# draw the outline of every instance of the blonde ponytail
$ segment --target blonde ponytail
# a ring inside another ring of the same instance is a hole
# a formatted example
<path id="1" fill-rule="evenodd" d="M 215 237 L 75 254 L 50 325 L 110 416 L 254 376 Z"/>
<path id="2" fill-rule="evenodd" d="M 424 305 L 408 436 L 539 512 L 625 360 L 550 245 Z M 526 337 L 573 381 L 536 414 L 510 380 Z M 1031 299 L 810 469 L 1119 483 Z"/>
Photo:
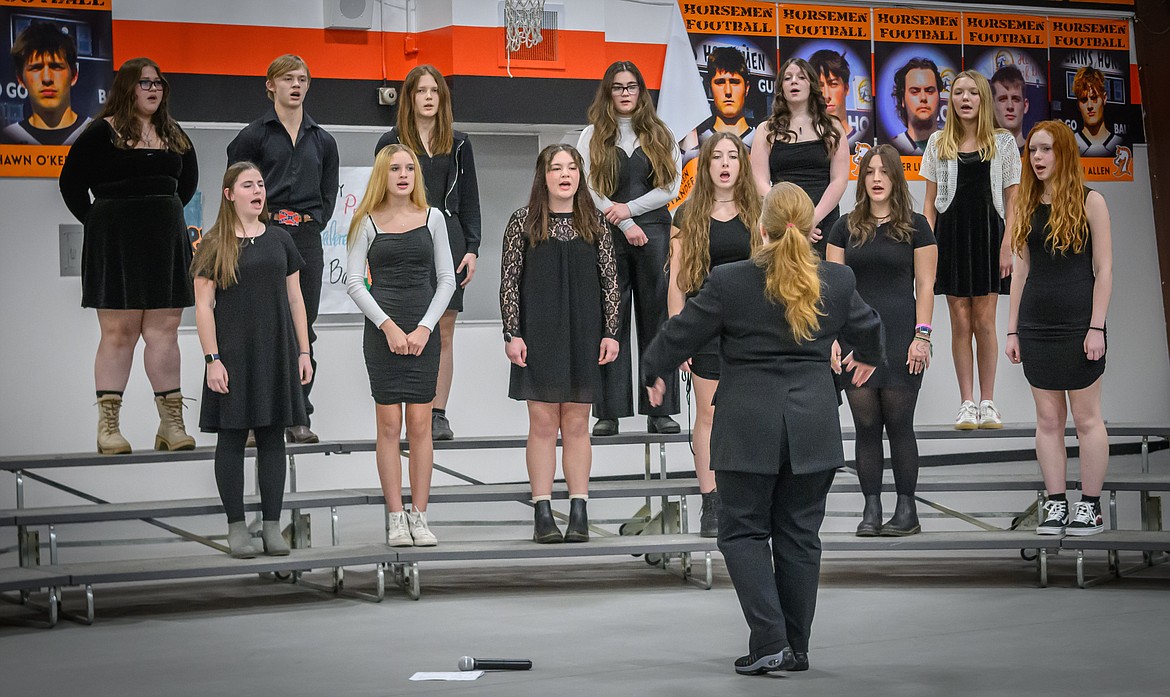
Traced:
<path id="1" fill-rule="evenodd" d="M 813 226 L 814 206 L 807 194 L 795 184 L 783 182 L 773 187 L 764 200 L 759 224 L 770 240 L 753 253 L 753 261 L 766 272 L 765 294 L 772 301 L 785 306 L 785 317 L 798 343 L 812 339 L 820 327 L 819 318 L 826 313 L 819 307 L 821 296 L 821 282 L 818 272 L 819 260 L 807 238 Z"/>

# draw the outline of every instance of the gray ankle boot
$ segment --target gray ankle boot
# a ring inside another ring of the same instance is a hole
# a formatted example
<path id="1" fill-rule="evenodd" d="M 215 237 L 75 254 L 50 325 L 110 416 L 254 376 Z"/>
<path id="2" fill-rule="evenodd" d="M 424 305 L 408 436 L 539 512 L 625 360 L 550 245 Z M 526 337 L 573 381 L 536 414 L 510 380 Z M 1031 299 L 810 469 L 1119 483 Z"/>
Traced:
<path id="1" fill-rule="evenodd" d="M 245 559 L 257 556 L 260 552 L 252 543 L 252 537 L 248 530 L 247 523 L 243 521 L 228 524 L 228 543 L 230 551 L 230 555 L 235 558 Z"/>
<path id="2" fill-rule="evenodd" d="M 279 521 L 263 521 L 261 535 L 262 540 L 265 553 L 271 556 L 285 556 L 290 554 L 290 549 L 282 535 Z"/>

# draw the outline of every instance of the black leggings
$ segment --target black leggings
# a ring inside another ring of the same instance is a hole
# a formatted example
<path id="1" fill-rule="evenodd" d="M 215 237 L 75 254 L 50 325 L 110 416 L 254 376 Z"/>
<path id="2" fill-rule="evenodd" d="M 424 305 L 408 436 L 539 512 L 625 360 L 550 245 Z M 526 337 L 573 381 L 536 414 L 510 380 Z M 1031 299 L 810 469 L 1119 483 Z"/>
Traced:
<path id="1" fill-rule="evenodd" d="M 215 474 L 217 486 L 229 523 L 242 522 L 245 518 L 243 498 L 244 492 L 244 455 L 248 429 L 219 429 L 215 455 Z M 285 428 L 281 426 L 271 426 L 254 429 L 257 447 L 258 482 L 261 496 L 262 518 L 266 521 L 279 521 L 282 507 L 286 473 L 284 432 Z"/>
<path id="2" fill-rule="evenodd" d="M 890 444 L 891 466 L 894 476 L 896 492 L 901 495 L 913 495 L 916 488 L 919 465 L 919 457 L 913 426 L 918 390 L 903 388 L 861 388 L 846 390 L 856 430 L 855 453 L 856 468 L 863 495 L 879 495 L 882 489 L 883 455 L 882 433 L 884 429 Z"/>

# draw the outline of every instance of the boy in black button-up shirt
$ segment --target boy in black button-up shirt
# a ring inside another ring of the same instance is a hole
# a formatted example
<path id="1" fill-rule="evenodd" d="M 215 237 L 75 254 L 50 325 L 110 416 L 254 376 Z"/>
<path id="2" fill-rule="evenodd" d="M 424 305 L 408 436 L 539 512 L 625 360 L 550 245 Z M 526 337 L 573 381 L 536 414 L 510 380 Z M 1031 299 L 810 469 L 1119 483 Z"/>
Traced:
<path id="1" fill-rule="evenodd" d="M 303 101 L 310 85 L 309 69 L 300 57 L 286 53 L 274 60 L 267 70 L 266 91 L 274 106 L 265 115 L 246 126 L 227 147 L 229 165 L 239 161 L 250 161 L 258 166 L 264 178 L 272 222 L 285 228 L 293 238 L 306 264 L 300 273 L 300 284 L 305 303 L 311 348 L 316 338 L 313 326 L 319 310 L 323 264 L 323 253 L 320 233 L 333 213 L 338 190 L 339 158 L 335 139 L 304 112 Z M 306 425 L 288 429 L 292 442 L 317 442 L 318 438 Z M 306 411 L 311 416 L 314 409 L 308 397 L 314 383 L 310 381 L 304 388 Z M 312 360 L 315 376 L 317 363 Z"/>

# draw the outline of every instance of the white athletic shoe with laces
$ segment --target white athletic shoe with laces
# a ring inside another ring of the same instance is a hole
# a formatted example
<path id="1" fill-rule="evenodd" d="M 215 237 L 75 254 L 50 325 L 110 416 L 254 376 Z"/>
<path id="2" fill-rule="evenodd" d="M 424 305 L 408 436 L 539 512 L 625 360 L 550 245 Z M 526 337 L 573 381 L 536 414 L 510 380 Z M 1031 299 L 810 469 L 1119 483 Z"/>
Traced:
<path id="1" fill-rule="evenodd" d="M 1065 531 L 1068 536 L 1088 536 L 1097 534 L 1103 531 L 1103 519 L 1101 514 L 1091 502 L 1081 501 L 1074 504 L 1072 518 Z"/>
<path id="2" fill-rule="evenodd" d="M 407 514 L 409 521 L 410 533 L 413 538 L 413 542 L 414 546 L 424 547 L 437 546 L 437 538 L 429 529 L 427 523 L 426 512 L 422 511 L 412 511 Z"/>
<path id="3" fill-rule="evenodd" d="M 974 430 L 979 428 L 979 409 L 971 400 L 964 400 L 961 405 L 956 416 L 954 428 L 958 430 Z"/>
<path id="4" fill-rule="evenodd" d="M 1002 428 L 1002 418 L 993 401 L 989 400 L 983 400 L 979 406 L 979 423 L 978 427 L 981 429 L 998 429 Z"/>
<path id="5" fill-rule="evenodd" d="M 393 547 L 409 547 L 415 544 L 408 526 L 407 514 L 404 510 L 399 512 L 390 512 L 388 517 L 387 540 L 387 545 Z"/>

